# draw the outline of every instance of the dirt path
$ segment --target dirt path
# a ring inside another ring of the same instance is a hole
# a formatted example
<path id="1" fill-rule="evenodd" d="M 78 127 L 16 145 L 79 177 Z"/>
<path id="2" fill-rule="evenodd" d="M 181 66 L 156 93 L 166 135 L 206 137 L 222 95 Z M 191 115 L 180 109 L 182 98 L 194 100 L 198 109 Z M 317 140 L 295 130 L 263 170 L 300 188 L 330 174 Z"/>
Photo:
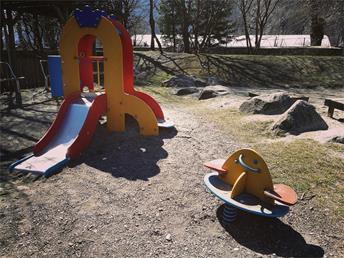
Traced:
<path id="1" fill-rule="evenodd" d="M 234 150 L 246 146 L 222 134 L 213 124 L 208 124 L 197 114 L 182 106 L 169 104 L 164 106 L 164 111 L 176 124 L 176 131 L 162 131 L 159 137 L 140 137 L 132 126 L 126 134 L 112 134 L 107 132 L 105 127 L 99 126 L 91 146 L 79 161 L 51 178 L 17 177 L 13 178 L 4 176 L 5 181 L 0 197 L 0 256 L 64 256 L 159 257 L 248 257 L 265 255 L 290 256 L 341 256 L 343 252 L 342 222 L 334 224 L 327 216 L 325 211 L 316 209 L 311 198 L 306 197 L 298 203 L 284 219 L 267 219 L 240 213 L 237 222 L 227 229 L 222 226 L 219 220 L 223 205 L 204 189 L 203 178 L 207 170 L 201 166 L 203 162 L 214 158 L 225 157 Z"/>

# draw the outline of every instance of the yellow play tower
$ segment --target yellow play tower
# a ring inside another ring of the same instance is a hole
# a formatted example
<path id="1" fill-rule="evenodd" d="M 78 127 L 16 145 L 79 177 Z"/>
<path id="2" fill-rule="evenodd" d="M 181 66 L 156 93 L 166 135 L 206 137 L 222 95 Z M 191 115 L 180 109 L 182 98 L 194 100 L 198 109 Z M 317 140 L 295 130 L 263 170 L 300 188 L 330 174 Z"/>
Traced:
<path id="1" fill-rule="evenodd" d="M 157 135 L 159 132 L 157 119 L 152 109 L 141 99 L 135 96 L 125 93 L 123 75 L 126 71 L 123 70 L 123 47 L 119 33 L 109 18 L 98 14 L 97 11 L 85 11 L 78 16 L 71 16 L 65 25 L 61 36 L 60 45 L 61 60 L 62 66 L 63 88 L 64 96 L 67 97 L 76 92 L 80 92 L 80 81 L 79 64 L 78 47 L 80 40 L 90 35 L 99 39 L 103 43 L 104 59 L 104 86 L 106 95 L 107 107 L 107 126 L 110 131 L 121 132 L 125 130 L 125 114 L 129 114 L 137 120 L 142 135 Z"/>

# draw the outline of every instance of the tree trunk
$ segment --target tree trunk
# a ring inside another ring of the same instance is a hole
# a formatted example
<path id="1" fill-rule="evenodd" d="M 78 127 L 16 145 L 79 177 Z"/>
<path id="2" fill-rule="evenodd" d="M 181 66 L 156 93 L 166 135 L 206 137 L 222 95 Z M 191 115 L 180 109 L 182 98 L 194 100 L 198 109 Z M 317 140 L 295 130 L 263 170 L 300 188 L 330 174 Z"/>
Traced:
<path id="1" fill-rule="evenodd" d="M 199 24 L 200 8 L 201 8 L 200 4 L 200 0 L 197 0 L 196 3 L 196 18 L 194 24 L 194 51 L 197 53 L 199 53 L 199 44 L 198 40 L 199 36 L 198 30 L 199 28 Z"/>
<path id="2" fill-rule="evenodd" d="M 172 35 L 173 47 L 173 51 L 176 52 L 176 22 L 175 20 L 176 16 L 176 12 L 174 2 L 173 0 L 172 5 L 172 13 L 174 20 L 173 18 L 172 25 Z"/>
<path id="3" fill-rule="evenodd" d="M 325 23 L 324 19 L 320 17 L 320 5 L 318 1 L 319 0 L 313 0 L 309 2 L 310 7 L 311 23 L 311 35 L 310 33 L 311 41 L 311 46 L 321 46 L 321 44 L 324 34 L 324 27 Z"/>
<path id="4" fill-rule="evenodd" d="M 339 3 L 339 20 L 338 22 L 339 26 L 336 26 L 339 28 L 339 32 L 340 32 L 338 37 L 337 46 L 338 46 L 342 45 L 343 49 L 343 56 L 344 54 L 344 22 L 344 5 L 341 3 Z"/>
<path id="5" fill-rule="evenodd" d="M 182 0 L 181 3 L 182 7 L 183 19 L 182 33 L 184 48 L 184 52 L 189 53 L 190 53 L 190 43 L 189 38 L 190 40 L 189 27 L 189 21 L 187 8 L 185 4 L 185 0 Z M 191 0 L 188 5 L 190 6 L 191 2 Z"/>
<path id="6" fill-rule="evenodd" d="M 41 53 L 43 50 L 42 38 L 41 33 L 39 29 L 39 17 L 38 15 L 34 15 L 33 27 L 34 37 L 34 44 L 39 53 Z"/>
<path id="7" fill-rule="evenodd" d="M 175 25 L 173 22 L 173 36 L 172 34 L 173 40 L 173 51 L 176 52 L 176 32 Z"/>
<path id="8" fill-rule="evenodd" d="M 162 46 L 159 40 L 156 35 L 155 30 L 154 10 L 154 0 L 150 0 L 150 18 L 151 36 L 151 50 L 155 50 L 155 41 L 157 42 L 159 50 L 161 54 L 163 53 Z"/>
<path id="9" fill-rule="evenodd" d="M 257 48 L 260 48 L 261 46 L 261 42 L 263 34 L 263 29 L 261 29 L 259 35 L 257 46 Z"/>
<path id="10" fill-rule="evenodd" d="M 2 56 L 4 48 L 5 44 L 4 46 L 4 41 L 3 41 L 5 36 L 4 33 L 5 27 L 1 22 L 0 30 L 1 28 L 1 32 L 0 45 L 0 52 Z"/>
<path id="11" fill-rule="evenodd" d="M 123 15 L 123 24 L 128 31 L 129 29 L 129 25 L 130 9 L 129 2 L 123 1 L 122 4 L 124 6 Z"/>
<path id="12" fill-rule="evenodd" d="M 65 13 L 67 12 L 63 12 L 59 6 L 55 6 L 54 4 L 53 8 L 56 14 L 57 14 L 58 20 L 60 24 L 61 28 L 64 25 L 68 18 L 68 14 L 66 17 Z"/>
<path id="13" fill-rule="evenodd" d="M 257 7 L 256 11 L 255 28 L 255 49 L 256 49 L 260 48 L 259 36 L 258 35 L 260 34 L 260 30 L 263 29 L 260 27 L 260 23 L 259 19 L 261 18 L 261 12 L 260 7 L 261 9 L 261 4 L 260 0 L 256 0 Z"/>
<path id="14" fill-rule="evenodd" d="M 252 52 L 252 45 L 250 37 L 247 19 L 247 13 L 250 11 L 253 0 L 249 1 L 251 2 L 247 2 L 244 0 L 239 0 L 238 5 L 240 11 L 243 19 L 245 36 L 247 49 L 248 50 L 248 54 L 251 54 Z"/>
<path id="15" fill-rule="evenodd" d="M 134 35 L 133 46 L 135 47 L 137 44 L 137 34 L 135 30 Z"/>
<path id="16" fill-rule="evenodd" d="M 158 45 L 159 50 L 162 55 L 163 53 L 163 49 L 161 44 L 157 36 L 155 34 L 155 39 Z"/>
<path id="17" fill-rule="evenodd" d="M 154 0 L 150 0 L 150 17 L 149 22 L 150 20 L 151 36 L 151 42 L 150 46 L 151 50 L 155 50 L 155 27 L 154 14 L 153 10 L 154 12 Z"/>
<path id="18" fill-rule="evenodd" d="M 16 62 L 15 64 L 16 58 L 15 59 L 16 54 L 15 45 L 14 26 L 14 21 L 12 13 L 12 11 L 6 10 L 6 24 L 5 29 L 7 26 L 7 30 L 5 30 L 5 36 L 7 32 L 8 37 L 6 37 L 7 39 L 7 47 L 8 57 L 8 61 L 14 71 L 16 71 Z"/>
<path id="19" fill-rule="evenodd" d="M 252 46 L 250 36 L 249 34 L 247 21 L 246 14 L 243 14 L 244 26 L 245 33 L 246 43 L 249 55 L 250 54 L 252 53 Z"/>

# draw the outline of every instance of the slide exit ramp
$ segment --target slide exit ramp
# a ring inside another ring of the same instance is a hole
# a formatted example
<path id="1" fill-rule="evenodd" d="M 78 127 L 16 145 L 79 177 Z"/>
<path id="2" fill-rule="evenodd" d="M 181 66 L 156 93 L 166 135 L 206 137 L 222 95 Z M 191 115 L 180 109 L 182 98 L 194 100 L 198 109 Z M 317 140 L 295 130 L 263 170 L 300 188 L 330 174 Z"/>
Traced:
<path id="1" fill-rule="evenodd" d="M 47 132 L 35 146 L 32 154 L 14 163 L 9 167 L 10 171 L 18 171 L 49 176 L 58 171 L 68 163 L 70 159 L 76 158 L 89 144 L 95 131 L 99 117 L 106 112 L 106 94 L 98 95 L 94 94 L 83 97 L 78 93 L 70 96 L 63 102 L 54 122 Z"/>

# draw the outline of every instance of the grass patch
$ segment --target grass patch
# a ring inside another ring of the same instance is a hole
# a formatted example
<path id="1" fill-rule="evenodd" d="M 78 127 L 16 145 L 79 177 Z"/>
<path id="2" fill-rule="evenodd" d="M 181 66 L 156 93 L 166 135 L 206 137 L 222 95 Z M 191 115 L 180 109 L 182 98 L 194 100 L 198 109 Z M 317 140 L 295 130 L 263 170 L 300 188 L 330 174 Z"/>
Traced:
<path id="1" fill-rule="evenodd" d="M 342 144 L 330 143 L 328 143 L 324 145 L 326 146 L 326 147 L 338 153 L 343 154 L 344 154 L 344 148 Z"/>
<path id="2" fill-rule="evenodd" d="M 167 80 L 167 79 L 171 78 L 171 75 L 161 71 L 154 71 L 153 73 L 147 72 L 146 76 L 142 78 L 138 79 L 136 79 L 134 83 L 135 85 L 135 87 L 150 86 L 161 86 L 163 81 Z"/>
<path id="3" fill-rule="evenodd" d="M 136 87 L 137 89 L 138 90 L 146 93 L 153 97 L 158 103 L 165 104 L 174 104 L 179 103 L 176 105 L 185 106 L 190 106 L 194 105 L 198 103 L 198 100 L 194 99 L 190 97 L 181 97 L 173 94 L 173 89 L 169 87 L 153 86 L 139 86 L 141 87 Z"/>
<path id="4" fill-rule="evenodd" d="M 138 90 L 148 94 L 152 97 L 157 101 L 163 103 L 167 103 L 176 102 L 177 100 L 175 95 L 171 94 L 171 89 L 166 87 L 150 86 L 141 86 L 136 88 Z"/>
<path id="5" fill-rule="evenodd" d="M 258 142 L 267 137 L 272 138 L 278 137 L 272 133 L 269 129 L 273 120 L 263 121 L 249 121 L 245 119 L 245 115 L 241 113 L 237 110 L 232 108 L 226 108 L 213 110 L 208 108 L 198 109 L 204 114 L 207 119 L 215 124 L 225 133 L 233 137 L 239 141 L 247 143 L 254 143 Z"/>
<path id="6" fill-rule="evenodd" d="M 344 159 L 333 155 L 333 151 L 326 146 L 312 140 L 302 140 L 296 140 L 289 142 L 282 141 L 267 143 L 260 143 L 253 146 L 265 159 L 270 169 L 274 182 L 279 183 L 283 183 L 292 186 L 299 194 L 304 193 L 309 196 L 309 192 L 316 195 L 316 199 L 323 208 L 329 208 L 337 215 L 344 217 Z M 343 151 L 344 147 L 338 147 Z"/>
<path id="7" fill-rule="evenodd" d="M 168 73 L 163 72 L 160 72 L 156 73 L 152 76 L 148 78 L 148 82 L 153 85 L 156 86 L 161 86 L 162 82 L 169 79 L 170 77 L 171 79 L 171 75 L 166 74 Z"/>

